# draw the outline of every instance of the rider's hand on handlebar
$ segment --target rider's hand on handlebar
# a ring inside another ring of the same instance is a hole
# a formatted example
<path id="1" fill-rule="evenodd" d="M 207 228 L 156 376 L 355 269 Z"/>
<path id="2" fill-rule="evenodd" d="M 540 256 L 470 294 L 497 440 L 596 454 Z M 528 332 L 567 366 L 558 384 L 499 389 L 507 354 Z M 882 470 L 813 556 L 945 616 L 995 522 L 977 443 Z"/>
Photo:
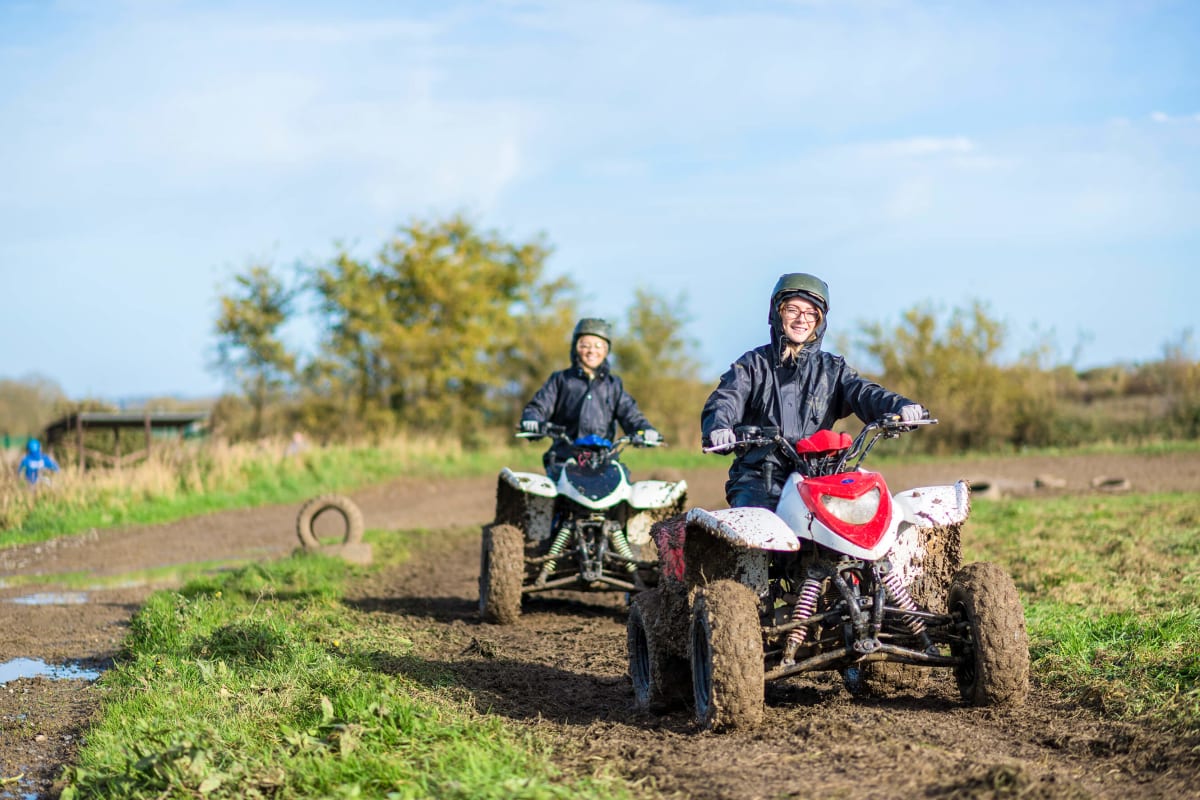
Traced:
<path id="1" fill-rule="evenodd" d="M 542 434 L 542 423 L 538 420 L 526 419 L 521 421 L 520 425 L 522 433 L 533 434 Z"/>
<path id="2" fill-rule="evenodd" d="M 647 446 L 657 446 L 662 444 L 662 438 L 659 432 L 651 428 L 639 432 L 643 444 Z"/>
<path id="3" fill-rule="evenodd" d="M 725 450 L 732 449 L 736 442 L 736 437 L 733 431 L 727 428 L 719 428 L 712 431 L 709 436 L 709 439 L 713 449 L 721 449 Z"/>
<path id="4" fill-rule="evenodd" d="M 928 413 L 924 407 L 919 404 L 909 404 L 902 407 L 899 412 L 901 420 L 906 423 L 916 422 L 926 418 Z"/>

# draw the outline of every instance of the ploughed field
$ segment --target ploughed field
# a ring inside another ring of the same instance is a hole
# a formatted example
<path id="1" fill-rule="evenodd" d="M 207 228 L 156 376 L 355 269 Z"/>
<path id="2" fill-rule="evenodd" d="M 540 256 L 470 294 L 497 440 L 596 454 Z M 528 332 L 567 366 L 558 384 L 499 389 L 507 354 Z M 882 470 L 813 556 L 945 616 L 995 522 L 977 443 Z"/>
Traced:
<path id="1" fill-rule="evenodd" d="M 835 797 L 1191 797 L 1200 783 L 1200 756 L 1185 743 L 1136 725 L 1112 722 L 1034 683 L 1028 703 L 1015 710 L 964 707 L 948 671 L 918 694 L 852 700 L 835 676 L 795 679 L 768 685 L 765 722 L 756 730 L 729 734 L 699 734 L 686 709 L 660 717 L 635 712 L 627 673 L 625 611 L 622 595 L 560 593 L 526 600 L 523 616 L 512 626 L 483 625 L 476 619 L 479 536 L 459 533 L 448 535 L 403 567 L 377 572 L 354 588 L 353 603 L 372 613 L 394 617 L 414 640 L 414 654 L 451 672 L 474 698 L 477 708 L 532 727 L 556 744 L 556 762 L 569 772 L 592 773 L 604 765 L 666 796 L 705 798 Z M 106 531 L 0 551 L 0 665 L 24 658 L 101 670 L 112 661 L 133 613 L 151 591 L 175 583 L 169 567 L 190 563 L 279 557 L 297 547 L 294 506 L 217 513 L 161 526 Z M 1122 479 L 1135 491 L 1200 491 L 1200 453 L 1159 456 L 1086 456 L 1017 458 L 883 467 L 892 489 L 969 479 L 1009 495 L 1101 491 Z M 71 762 L 100 693 L 91 680 L 50 675 L 9 679 L 0 679 L 0 780 L 0 796 L 49 795 L 62 764 Z M 493 514 L 495 478 L 401 480 L 354 494 L 371 529 L 439 529 L 482 524 Z M 719 468 L 688 473 L 690 506 L 722 507 L 724 472 Z M 75 574 L 115 579 L 110 588 L 82 592 L 48 583 L 20 583 L 29 576 Z M 139 573 L 135 586 L 117 578 Z"/>

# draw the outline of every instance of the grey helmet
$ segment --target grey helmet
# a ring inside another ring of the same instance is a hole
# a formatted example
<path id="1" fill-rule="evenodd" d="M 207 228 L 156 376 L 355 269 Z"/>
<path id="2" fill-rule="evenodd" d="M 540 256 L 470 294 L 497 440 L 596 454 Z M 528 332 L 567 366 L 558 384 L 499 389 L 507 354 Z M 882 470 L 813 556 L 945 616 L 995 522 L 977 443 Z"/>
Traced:
<path id="1" fill-rule="evenodd" d="M 827 314 L 829 309 L 829 292 L 827 284 L 815 276 L 805 273 L 793 273 L 783 275 L 779 278 L 772 293 L 770 312 L 773 318 L 776 310 L 783 301 L 795 296 L 800 296 L 813 303 L 821 310 L 823 314 Z"/>
<path id="2" fill-rule="evenodd" d="M 604 339 L 611 348 L 612 340 L 611 326 L 606 320 L 599 318 L 584 318 L 579 320 L 574 330 L 572 337 L 572 349 L 580 337 L 587 335 L 592 335 Z"/>

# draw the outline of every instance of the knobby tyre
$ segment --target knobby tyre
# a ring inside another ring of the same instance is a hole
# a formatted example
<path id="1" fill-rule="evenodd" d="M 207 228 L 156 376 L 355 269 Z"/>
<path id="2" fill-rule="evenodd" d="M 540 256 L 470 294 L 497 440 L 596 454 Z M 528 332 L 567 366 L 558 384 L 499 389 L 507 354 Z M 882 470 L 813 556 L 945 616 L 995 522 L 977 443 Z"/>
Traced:
<path id="1" fill-rule="evenodd" d="M 638 710 L 660 713 L 683 704 L 690 692 L 691 673 L 686 659 L 672 650 L 669 641 L 674 623 L 668 618 L 661 590 L 653 589 L 638 594 L 631 601 L 627 626 L 627 646 L 629 662 L 629 673 L 634 693 L 635 706 Z"/>
<path id="2" fill-rule="evenodd" d="M 1022 704 L 1029 689 L 1029 649 L 1023 610 L 1013 581 L 1003 569 L 992 563 L 973 563 L 965 566 L 954 576 L 948 596 L 949 611 L 969 624 L 969 643 L 959 642 L 952 644 L 952 654 L 965 659 L 953 669 L 962 700 L 980 706 L 1009 706 Z"/>
<path id="3" fill-rule="evenodd" d="M 481 549 L 481 566 L 479 582 L 479 612 L 483 621 L 498 624 L 511 624 L 519 618 L 521 610 L 521 588 L 524 571 L 524 535 L 520 529 L 511 525 L 491 525 L 484 528 Z"/>
<path id="4" fill-rule="evenodd" d="M 691 620 L 689 643 L 696 722 L 703 728 L 714 731 L 753 728 L 762 722 L 764 708 L 764 669 L 762 636 L 759 622 L 757 597 L 751 589 L 733 580 L 717 580 L 696 593 Z"/>

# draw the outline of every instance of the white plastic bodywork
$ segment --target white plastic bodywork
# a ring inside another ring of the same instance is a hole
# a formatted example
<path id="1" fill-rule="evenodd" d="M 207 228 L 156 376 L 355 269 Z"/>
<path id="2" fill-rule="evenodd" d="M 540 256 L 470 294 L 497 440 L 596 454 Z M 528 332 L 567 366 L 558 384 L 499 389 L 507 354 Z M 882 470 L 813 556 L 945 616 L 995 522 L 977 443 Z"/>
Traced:
<path id="1" fill-rule="evenodd" d="M 675 504 L 687 490 L 687 484 L 685 480 L 673 482 L 654 480 L 644 480 L 632 484 L 629 500 L 630 507 L 641 510 L 645 509 L 664 508 Z"/>
<path id="2" fill-rule="evenodd" d="M 902 518 L 893 505 L 893 516 L 889 521 L 886 529 L 874 547 L 866 548 L 856 545 L 829 528 L 813 515 L 805 504 L 798 488 L 804 477 L 794 472 L 785 483 L 776 512 L 780 519 L 802 538 L 809 539 L 827 548 L 864 560 L 876 560 L 886 555 L 895 543 L 898 527 Z"/>
<path id="3" fill-rule="evenodd" d="M 905 521 L 917 527 L 933 527 L 959 524 L 966 520 L 970 511 L 970 486 L 964 481 L 959 481 L 952 485 L 944 485 L 916 488 L 897 493 L 894 497 L 897 506 L 901 511 Z"/>
<path id="4" fill-rule="evenodd" d="M 521 492 L 547 498 L 555 498 L 558 493 L 552 481 L 544 475 L 524 472 L 515 472 L 506 467 L 501 470 L 501 478 L 514 488 Z"/>
<path id="5" fill-rule="evenodd" d="M 581 493 L 570 482 L 567 475 L 567 471 L 564 467 L 561 473 L 556 487 L 559 494 L 591 510 L 598 511 L 614 507 L 621 502 L 629 500 L 632 492 L 632 488 L 623 471 L 621 480 L 614 490 L 607 496 L 594 500 Z"/>
<path id="6" fill-rule="evenodd" d="M 799 550 L 800 542 L 797 536 L 779 516 L 766 509 L 750 507 L 742 507 L 709 511 L 697 507 L 688 512 L 686 522 L 689 527 L 698 526 L 739 547 L 753 549 L 793 552 Z"/>

